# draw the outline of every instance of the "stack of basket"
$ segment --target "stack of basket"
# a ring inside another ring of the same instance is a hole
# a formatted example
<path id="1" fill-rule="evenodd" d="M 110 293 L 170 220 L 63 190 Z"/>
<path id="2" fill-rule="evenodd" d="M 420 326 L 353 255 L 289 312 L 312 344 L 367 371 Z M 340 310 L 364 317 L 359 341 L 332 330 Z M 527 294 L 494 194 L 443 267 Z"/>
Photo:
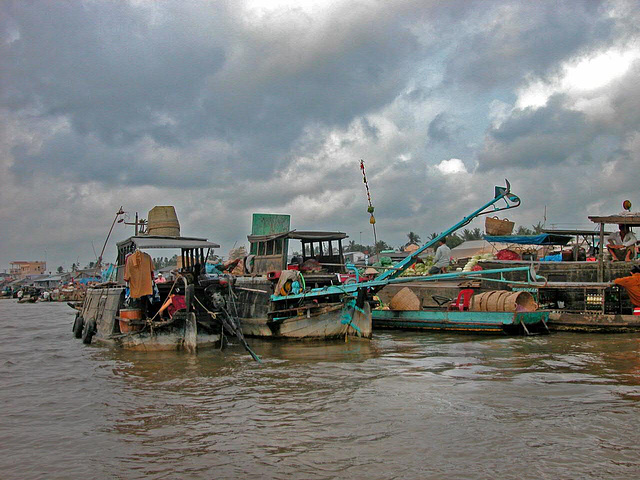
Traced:
<path id="1" fill-rule="evenodd" d="M 147 231 L 148 235 L 176 237 L 180 237 L 180 225 L 178 221 L 176 212 L 174 206 L 156 206 L 151 210 L 149 211 L 147 223 Z"/>

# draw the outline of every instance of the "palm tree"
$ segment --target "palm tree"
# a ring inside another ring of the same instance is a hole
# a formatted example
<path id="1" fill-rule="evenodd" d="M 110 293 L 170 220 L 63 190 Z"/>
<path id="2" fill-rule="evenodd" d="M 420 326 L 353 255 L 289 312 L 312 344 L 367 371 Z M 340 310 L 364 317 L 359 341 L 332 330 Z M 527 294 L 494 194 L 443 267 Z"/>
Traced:
<path id="1" fill-rule="evenodd" d="M 376 249 L 376 253 L 378 253 L 384 250 L 388 250 L 392 248 L 385 242 L 386 241 L 380 240 L 376 243 L 375 247 Z"/>
<path id="2" fill-rule="evenodd" d="M 420 240 L 421 240 L 420 236 L 415 233 L 411 231 L 407 234 L 408 240 L 408 244 L 419 244 Z"/>
<path id="3" fill-rule="evenodd" d="M 537 224 L 532 225 L 533 231 L 535 234 L 539 234 L 543 233 L 544 226 L 542 222 L 539 221 Z"/>

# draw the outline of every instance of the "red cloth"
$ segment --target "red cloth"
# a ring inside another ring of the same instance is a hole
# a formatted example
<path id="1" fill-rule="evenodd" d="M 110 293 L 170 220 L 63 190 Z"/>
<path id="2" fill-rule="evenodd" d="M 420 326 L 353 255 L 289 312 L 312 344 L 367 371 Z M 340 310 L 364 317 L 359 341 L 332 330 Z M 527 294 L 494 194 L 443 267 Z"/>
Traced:
<path id="1" fill-rule="evenodd" d="M 519 254 L 511 250 L 508 249 L 504 249 L 497 252 L 496 257 L 497 260 L 521 260 L 521 258 Z"/>
<path id="2" fill-rule="evenodd" d="M 172 300 L 171 304 L 167 307 L 167 311 L 171 318 L 174 314 L 178 310 L 186 309 L 185 295 L 171 295 L 171 300 Z"/>

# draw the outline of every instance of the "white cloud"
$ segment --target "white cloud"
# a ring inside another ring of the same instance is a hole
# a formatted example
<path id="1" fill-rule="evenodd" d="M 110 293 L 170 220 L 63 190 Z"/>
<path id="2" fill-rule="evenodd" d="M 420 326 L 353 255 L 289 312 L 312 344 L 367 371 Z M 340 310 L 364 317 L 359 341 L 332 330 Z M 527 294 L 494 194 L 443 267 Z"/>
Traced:
<path id="1" fill-rule="evenodd" d="M 468 173 L 464 164 L 461 159 L 453 158 L 451 159 L 442 161 L 434 167 L 442 174 L 445 175 L 450 175 L 462 173 Z"/>
<path id="2" fill-rule="evenodd" d="M 529 107 L 537 108 L 545 105 L 551 95 L 558 93 L 566 94 L 576 102 L 576 106 L 580 106 L 580 102 L 584 97 L 593 95 L 593 91 L 604 88 L 617 79 L 625 75 L 633 63 L 640 58 L 640 47 L 636 45 L 625 50 L 617 49 L 610 49 L 603 52 L 594 52 L 587 56 L 573 60 L 561 66 L 561 74 L 548 79 L 534 78 L 529 79 L 527 84 L 518 90 L 518 97 L 514 107 L 521 109 Z"/>

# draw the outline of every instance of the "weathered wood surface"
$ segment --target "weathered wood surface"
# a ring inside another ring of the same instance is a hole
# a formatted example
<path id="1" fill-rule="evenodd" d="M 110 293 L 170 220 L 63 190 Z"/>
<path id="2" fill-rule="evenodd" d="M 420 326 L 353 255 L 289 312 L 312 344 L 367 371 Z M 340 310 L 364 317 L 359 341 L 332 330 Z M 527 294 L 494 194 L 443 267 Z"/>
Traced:
<path id="1" fill-rule="evenodd" d="M 548 325 L 550 330 L 555 331 L 597 332 L 602 333 L 611 333 L 640 332 L 640 316 L 616 314 L 604 314 L 596 312 L 591 313 L 561 312 L 550 312 Z"/>
<path id="2" fill-rule="evenodd" d="M 364 304 L 363 312 L 349 308 L 340 303 L 336 303 L 313 309 L 296 310 L 298 314 L 281 320 L 270 320 L 266 317 L 241 318 L 242 331 L 245 336 L 296 339 L 309 339 L 316 340 L 338 338 L 342 338 L 346 336 L 370 338 L 372 333 L 372 326 L 371 313 L 368 303 Z M 343 323 L 346 314 L 351 317 L 351 325 Z"/>
<path id="3" fill-rule="evenodd" d="M 520 313 L 504 312 L 482 312 L 434 310 L 410 311 L 375 310 L 372 312 L 373 324 L 374 329 L 433 330 L 478 333 L 490 333 L 494 334 L 511 333 L 523 333 L 521 322 L 525 324 L 530 332 L 547 331 L 543 323 L 549 317 L 547 312 L 524 312 Z"/>

